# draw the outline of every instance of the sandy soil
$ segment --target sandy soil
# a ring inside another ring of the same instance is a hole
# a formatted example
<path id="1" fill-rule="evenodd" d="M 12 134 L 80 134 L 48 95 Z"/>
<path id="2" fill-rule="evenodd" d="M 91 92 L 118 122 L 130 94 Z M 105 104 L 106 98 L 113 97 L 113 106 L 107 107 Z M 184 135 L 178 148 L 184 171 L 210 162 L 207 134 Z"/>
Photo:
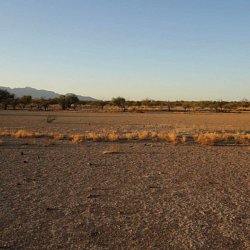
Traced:
<path id="1" fill-rule="evenodd" d="M 64 133 L 81 132 L 79 133 L 96 131 L 97 132 L 108 131 L 113 131 L 132 132 L 145 130 L 154 131 L 161 131 L 177 129 L 184 130 L 209 130 L 213 131 L 218 130 L 250 131 L 250 113 L 233 114 L 199 113 L 189 113 L 185 114 L 177 113 L 132 113 L 92 113 L 70 112 L 40 112 L 18 111 L 0 111 L 0 128 L 8 128 L 17 129 L 24 128 L 29 130 L 42 131 L 58 131 Z M 56 120 L 49 125 L 46 121 L 46 117 L 49 115 L 56 116 Z"/>
<path id="2" fill-rule="evenodd" d="M 248 189 L 250 153 L 249 148 L 237 146 L 172 145 L 161 142 L 83 142 L 75 145 L 67 141 L 56 141 L 54 145 L 43 147 L 44 139 L 25 139 L 3 138 L 4 142 L 0 147 L 0 248 L 9 249 L 249 249 L 248 219 L 249 203 Z M 120 126 L 121 130 L 127 123 L 132 127 L 147 122 L 153 126 L 166 122 L 168 127 L 184 119 L 173 114 L 173 120 L 169 121 L 170 114 L 162 117 L 158 114 L 150 116 L 143 114 L 135 121 L 130 113 L 126 119 L 120 114 L 80 114 L 66 114 L 58 119 L 58 123 L 46 124 L 44 113 L 31 116 L 25 113 L 14 117 L 7 113 L 1 114 L 1 127 L 21 127 L 39 129 L 50 126 L 50 129 L 82 129 L 82 124 L 76 124 L 81 118 L 95 126 Z M 237 119 L 225 116 L 225 121 L 223 126 L 223 118 L 214 117 L 207 115 L 207 123 L 215 127 L 216 121 L 222 126 L 249 129 L 244 122 L 250 118 L 240 114 Z M 183 121 L 192 124 L 196 121 L 197 126 L 204 125 L 202 118 L 193 119 L 191 115 Z M 116 148 L 117 153 L 102 154 L 111 147 Z"/>

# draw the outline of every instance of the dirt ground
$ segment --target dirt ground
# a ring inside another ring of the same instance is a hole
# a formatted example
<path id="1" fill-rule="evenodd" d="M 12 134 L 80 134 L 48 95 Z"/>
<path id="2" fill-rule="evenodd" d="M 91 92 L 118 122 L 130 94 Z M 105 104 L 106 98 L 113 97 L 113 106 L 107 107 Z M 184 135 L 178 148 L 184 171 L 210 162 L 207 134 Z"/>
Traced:
<path id="1" fill-rule="evenodd" d="M 250 154 L 249 147 L 238 146 L 171 145 L 165 142 L 83 142 L 76 144 L 66 141 L 57 141 L 48 146 L 44 147 L 44 138 L 30 139 L 18 139 L 3 137 L 0 148 L 0 249 L 209 249 L 249 249 L 249 197 L 248 186 L 249 182 Z M 21 112 L 1 111 L 0 116 L 0 129 L 21 128 L 38 131 L 43 130 L 65 132 L 71 131 L 118 130 L 129 131 L 153 128 L 158 130 L 175 128 L 200 129 L 250 130 L 250 115 L 241 114 L 107 114 L 58 112 L 56 121 L 50 124 L 46 122 L 47 112 Z M 111 147 L 115 149 L 116 153 L 102 154 Z"/>
<path id="2" fill-rule="evenodd" d="M 147 130 L 152 131 L 161 131 L 178 129 L 183 130 L 207 130 L 214 131 L 218 130 L 241 131 L 250 131 L 250 113 L 230 113 L 232 114 L 224 113 L 169 113 L 165 112 L 157 113 L 124 113 L 120 112 L 116 113 L 92 113 L 70 112 L 45 112 L 23 111 L 0 111 L 0 129 L 20 129 L 24 128 L 28 130 L 41 131 L 48 131 L 52 132 L 56 131 L 64 133 L 72 133 L 93 132 L 112 131 L 131 132 Z M 50 124 L 46 123 L 46 118 L 50 115 L 55 116 L 56 120 Z"/>

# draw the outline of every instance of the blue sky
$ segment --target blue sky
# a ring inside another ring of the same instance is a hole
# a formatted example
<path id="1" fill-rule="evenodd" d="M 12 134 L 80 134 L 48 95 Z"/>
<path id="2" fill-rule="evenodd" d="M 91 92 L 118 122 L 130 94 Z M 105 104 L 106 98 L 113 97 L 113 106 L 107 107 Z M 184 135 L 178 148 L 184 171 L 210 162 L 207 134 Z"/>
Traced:
<path id="1" fill-rule="evenodd" d="M 63 94 L 68 92 L 92 96 L 96 98 L 109 99 L 115 96 L 123 96 L 131 100 L 148 98 L 166 100 L 220 100 L 239 100 L 250 97 L 250 0 L 66 0 L 0 0 L 0 86 L 19 87 L 29 86 L 41 89 L 53 90 Z"/>

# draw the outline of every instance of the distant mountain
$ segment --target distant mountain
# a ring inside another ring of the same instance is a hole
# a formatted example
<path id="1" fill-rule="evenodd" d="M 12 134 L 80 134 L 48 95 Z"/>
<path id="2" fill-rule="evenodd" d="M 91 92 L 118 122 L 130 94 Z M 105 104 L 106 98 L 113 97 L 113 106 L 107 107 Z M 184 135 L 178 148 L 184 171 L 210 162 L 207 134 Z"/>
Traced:
<path id="1" fill-rule="evenodd" d="M 12 88 L 0 86 L 0 89 L 2 89 L 6 90 L 10 93 L 15 94 L 16 97 L 20 97 L 25 95 L 29 95 L 33 97 L 31 98 L 44 98 L 46 99 L 51 98 L 55 98 L 60 96 L 61 94 L 56 93 L 56 92 L 45 90 L 40 90 L 33 88 L 29 87 L 19 88 Z M 79 99 L 80 100 L 86 100 L 88 101 L 93 100 L 97 100 L 91 97 L 87 96 L 76 95 Z"/>

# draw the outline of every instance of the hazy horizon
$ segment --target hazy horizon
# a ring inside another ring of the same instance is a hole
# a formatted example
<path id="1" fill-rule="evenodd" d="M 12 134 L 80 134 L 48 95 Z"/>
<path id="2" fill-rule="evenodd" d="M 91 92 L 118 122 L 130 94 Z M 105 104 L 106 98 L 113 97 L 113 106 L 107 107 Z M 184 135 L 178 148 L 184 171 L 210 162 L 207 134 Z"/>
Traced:
<path id="1" fill-rule="evenodd" d="M 203 1 L 199 0 L 155 1 L 144 0 L 132 1 L 78 0 L 68 1 L 62 0 L 46 1 L 36 1 L 30 0 L 22 1 L 0 1 L 0 85 L 7 87 L 29 87 L 54 91 L 58 93 L 72 93 L 89 96 L 99 99 L 110 99 L 117 96 L 122 96 L 129 100 L 141 100 L 147 98 L 162 100 L 241 100 L 245 98 L 250 98 L 250 31 L 249 27 L 250 19 L 250 1 L 240 0 Z"/>

